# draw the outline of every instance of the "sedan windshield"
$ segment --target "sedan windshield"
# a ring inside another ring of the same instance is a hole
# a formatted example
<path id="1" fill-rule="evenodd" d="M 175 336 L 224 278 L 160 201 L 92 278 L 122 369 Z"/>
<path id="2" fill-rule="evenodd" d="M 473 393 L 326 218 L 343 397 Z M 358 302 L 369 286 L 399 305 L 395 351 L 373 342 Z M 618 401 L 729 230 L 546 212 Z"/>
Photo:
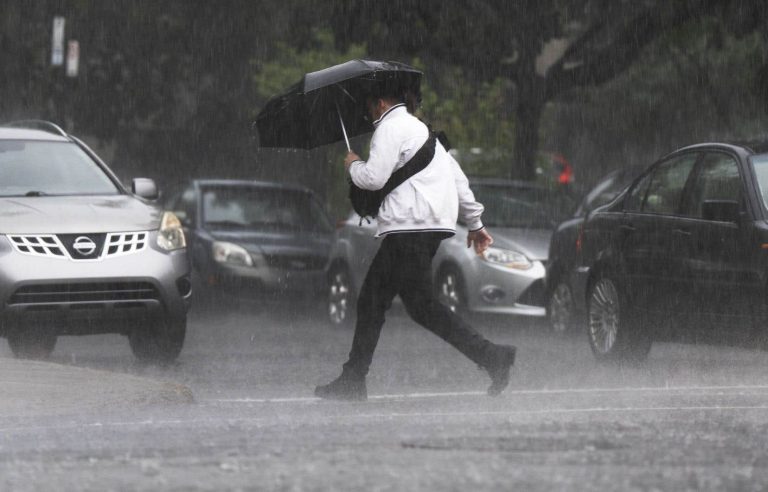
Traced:
<path id="1" fill-rule="evenodd" d="M 485 208 L 482 218 L 484 224 L 490 227 L 501 227 L 550 229 L 566 218 L 573 209 L 573 202 L 568 195 L 555 193 L 544 189 L 509 186 L 487 185 L 472 185 L 476 200 L 483 204 Z"/>
<path id="2" fill-rule="evenodd" d="M 118 187 L 85 152 L 74 143 L 65 142 L 30 141 L 0 141 L 0 196 L 94 195 L 112 195 L 120 193 Z"/>
<path id="3" fill-rule="evenodd" d="M 320 204 L 310 193 L 294 190 L 277 188 L 238 186 L 207 187 L 203 191 L 203 221 L 208 227 L 224 229 L 242 229 L 270 231 L 293 231 L 330 232 L 332 227 Z"/>
<path id="4" fill-rule="evenodd" d="M 753 156 L 751 160 L 755 173 L 763 202 L 766 208 L 768 208 L 768 154 L 760 154 L 762 155 Z"/>

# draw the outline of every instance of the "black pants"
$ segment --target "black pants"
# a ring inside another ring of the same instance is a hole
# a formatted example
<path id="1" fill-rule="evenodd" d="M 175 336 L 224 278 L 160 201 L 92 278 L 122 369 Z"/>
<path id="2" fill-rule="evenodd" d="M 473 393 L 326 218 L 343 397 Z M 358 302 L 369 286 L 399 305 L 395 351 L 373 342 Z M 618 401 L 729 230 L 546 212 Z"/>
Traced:
<path id="1" fill-rule="evenodd" d="M 454 313 L 435 298 L 432 281 L 431 262 L 442 240 L 446 237 L 446 233 L 428 232 L 396 233 L 386 235 L 366 276 L 357 302 L 357 319 L 352 348 L 343 369 L 364 377 L 368 372 L 385 318 L 385 313 L 390 307 L 395 296 L 399 294 L 411 318 L 453 346 L 478 365 L 485 366 L 492 344 Z"/>

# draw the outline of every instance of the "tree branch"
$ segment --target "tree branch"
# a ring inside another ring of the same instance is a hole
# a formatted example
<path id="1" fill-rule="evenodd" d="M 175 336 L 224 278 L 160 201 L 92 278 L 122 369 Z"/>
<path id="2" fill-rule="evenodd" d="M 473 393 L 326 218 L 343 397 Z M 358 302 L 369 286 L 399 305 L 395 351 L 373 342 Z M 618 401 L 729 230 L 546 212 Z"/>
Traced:
<path id="1" fill-rule="evenodd" d="M 619 29 L 611 28 L 617 23 L 607 19 L 595 23 L 569 47 L 561 58 L 549 70 L 546 77 L 546 99 L 550 100 L 558 94 L 577 86 L 598 85 L 615 77 L 626 69 L 640 56 L 642 49 L 666 31 L 675 26 L 713 12 L 719 3 L 714 0 L 671 1 L 668 5 L 648 8 L 626 21 L 621 23 Z"/>

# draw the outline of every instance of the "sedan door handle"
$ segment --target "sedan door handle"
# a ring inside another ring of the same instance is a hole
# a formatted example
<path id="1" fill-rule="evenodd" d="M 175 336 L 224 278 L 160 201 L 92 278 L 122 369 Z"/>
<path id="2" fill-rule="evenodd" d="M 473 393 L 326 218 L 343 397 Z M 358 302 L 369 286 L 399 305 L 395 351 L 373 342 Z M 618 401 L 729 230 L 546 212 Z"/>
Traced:
<path id="1" fill-rule="evenodd" d="M 619 229 L 626 232 L 632 232 L 636 231 L 636 228 L 634 226 L 626 224 L 621 224 L 620 226 L 619 224 Z"/>
<path id="2" fill-rule="evenodd" d="M 672 231 L 673 233 L 678 234 L 684 236 L 691 236 L 691 232 L 687 230 L 677 228 Z"/>

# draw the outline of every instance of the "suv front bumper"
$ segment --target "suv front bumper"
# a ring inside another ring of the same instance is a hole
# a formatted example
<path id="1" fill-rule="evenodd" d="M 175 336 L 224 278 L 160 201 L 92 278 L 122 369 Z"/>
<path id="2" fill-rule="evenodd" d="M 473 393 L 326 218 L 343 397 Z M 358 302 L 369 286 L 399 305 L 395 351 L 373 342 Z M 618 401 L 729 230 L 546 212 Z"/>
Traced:
<path id="1" fill-rule="evenodd" d="M 60 334 L 125 333 L 140 320 L 152 317 L 171 317 L 182 320 L 186 315 L 191 297 L 190 271 L 186 248 L 168 253 L 154 248 L 157 233 L 153 232 L 149 236 L 150 247 L 134 253 L 101 260 L 77 260 L 27 255 L 15 250 L 6 236 L 0 236 L 0 330 L 4 333 L 8 326 L 19 321 L 52 324 Z"/>

